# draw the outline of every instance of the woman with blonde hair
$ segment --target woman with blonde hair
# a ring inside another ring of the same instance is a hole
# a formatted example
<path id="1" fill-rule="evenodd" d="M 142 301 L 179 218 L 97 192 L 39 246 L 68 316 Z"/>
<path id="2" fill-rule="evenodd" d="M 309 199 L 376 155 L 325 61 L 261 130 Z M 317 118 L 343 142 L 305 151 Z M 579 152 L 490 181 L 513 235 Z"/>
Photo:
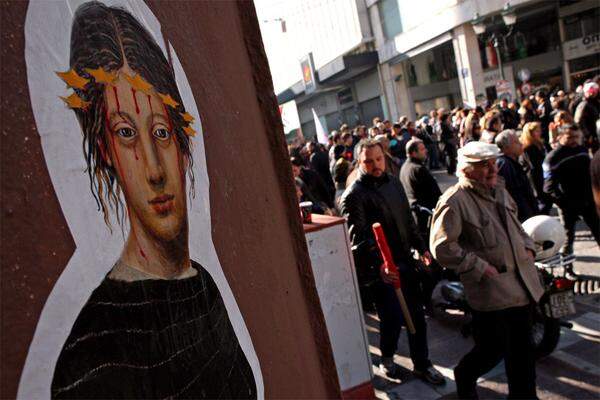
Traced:
<path id="1" fill-rule="evenodd" d="M 541 205 L 541 213 L 548 214 L 552 206 L 552 202 L 544 192 L 543 189 L 544 182 L 542 166 L 546 153 L 544 142 L 542 138 L 542 127 L 540 122 L 529 122 L 524 125 L 520 140 L 523 145 L 524 151 L 521 157 L 521 164 L 523 165 L 531 184 L 534 189 L 538 205 Z"/>

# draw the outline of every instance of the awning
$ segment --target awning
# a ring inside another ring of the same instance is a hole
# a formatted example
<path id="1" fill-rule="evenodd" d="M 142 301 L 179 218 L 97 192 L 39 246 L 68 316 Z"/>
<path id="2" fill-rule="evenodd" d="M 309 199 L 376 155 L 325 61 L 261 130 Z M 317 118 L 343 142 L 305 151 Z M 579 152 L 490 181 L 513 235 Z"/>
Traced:
<path id="1" fill-rule="evenodd" d="M 320 84 L 336 85 L 361 74 L 377 66 L 378 62 L 378 55 L 376 51 L 349 55 L 347 55 L 338 57 L 320 68 L 317 72 Z"/>
<path id="2" fill-rule="evenodd" d="M 338 86 L 351 79 L 377 66 L 378 64 L 378 55 L 376 51 L 363 53 L 340 56 L 316 70 L 317 86 L 317 90 L 310 95 L 313 96 L 320 93 L 329 91 L 334 87 Z M 277 95 L 278 104 L 282 104 L 292 100 L 296 99 L 304 94 L 303 81 L 299 81 L 290 87 Z"/>
<path id="3" fill-rule="evenodd" d="M 452 40 L 452 32 L 446 32 L 418 46 L 408 50 L 406 52 L 398 54 L 398 55 L 390 60 L 390 64 L 396 64 L 403 61 L 414 57 L 420 54 L 430 50 L 448 41 Z"/>

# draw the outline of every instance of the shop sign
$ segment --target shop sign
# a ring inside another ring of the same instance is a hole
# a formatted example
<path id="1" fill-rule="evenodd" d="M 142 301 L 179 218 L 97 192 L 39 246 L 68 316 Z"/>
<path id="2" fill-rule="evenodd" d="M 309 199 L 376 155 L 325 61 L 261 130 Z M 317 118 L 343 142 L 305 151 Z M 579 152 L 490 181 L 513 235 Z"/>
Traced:
<path id="1" fill-rule="evenodd" d="M 496 82 L 502 79 L 499 69 L 495 68 L 496 69 L 487 70 L 483 75 L 483 79 L 484 87 L 494 86 Z M 511 80 L 513 79 L 513 70 L 512 66 L 504 66 L 503 70 L 505 78 Z"/>
<path id="2" fill-rule="evenodd" d="M 316 85 L 314 68 L 314 64 L 313 60 L 312 53 L 309 53 L 308 55 L 301 59 L 300 63 L 305 91 L 306 94 L 313 93 L 316 89 Z"/>
<path id="3" fill-rule="evenodd" d="M 595 33 L 586 36 L 563 43 L 563 55 L 565 60 L 569 60 L 582 57 L 593 54 L 600 53 L 600 33 Z"/>
<path id="4" fill-rule="evenodd" d="M 495 84 L 496 91 L 498 99 L 506 99 L 510 102 L 514 97 L 513 93 L 514 93 L 513 86 L 514 88 L 514 83 L 513 81 L 511 85 L 511 82 L 507 80 L 498 80 Z"/>

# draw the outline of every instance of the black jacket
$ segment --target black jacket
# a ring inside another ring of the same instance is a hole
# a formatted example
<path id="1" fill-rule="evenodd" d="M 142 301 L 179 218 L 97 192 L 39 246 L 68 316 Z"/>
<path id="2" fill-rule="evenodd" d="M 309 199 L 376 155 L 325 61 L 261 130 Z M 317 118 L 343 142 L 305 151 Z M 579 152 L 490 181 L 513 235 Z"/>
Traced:
<path id="1" fill-rule="evenodd" d="M 398 179 L 388 174 L 376 178 L 359 171 L 358 177 L 344 193 L 341 199 L 341 211 L 343 216 L 347 218 L 352 248 L 356 263 L 359 280 L 364 284 L 379 279 L 379 267 L 382 261 L 372 230 L 372 225 L 377 222 L 381 223 L 395 262 L 400 271 L 405 271 L 414 267 L 414 261 L 411 254 L 411 247 L 422 253 L 427 248 L 419 233 L 411 213 L 405 193 Z"/>
<path id="2" fill-rule="evenodd" d="M 545 149 L 532 144 L 525 148 L 521 159 L 521 163 L 523 166 L 535 191 L 535 195 L 540 199 L 542 199 L 546 196 L 543 190 L 544 181 L 542 165 L 546 154 Z"/>
<path id="3" fill-rule="evenodd" d="M 304 183 L 309 193 L 309 196 L 320 202 L 325 203 L 329 208 L 333 208 L 333 199 L 332 194 L 328 186 L 327 187 L 318 173 L 310 169 L 302 167 L 299 177 Z"/>
<path id="4" fill-rule="evenodd" d="M 586 140 L 591 137 L 597 140 L 596 123 L 600 116 L 600 103 L 597 99 L 591 98 L 582 101 L 577 107 L 575 114 L 575 121 L 579 126 Z"/>
<path id="5" fill-rule="evenodd" d="M 400 173 L 400 180 L 407 197 L 410 205 L 418 204 L 431 210 L 434 209 L 441 194 L 441 191 L 435 179 L 427 168 L 418 160 L 411 158 L 403 164 Z"/>
<path id="6" fill-rule="evenodd" d="M 537 202 L 533 193 L 532 187 L 528 178 L 521 164 L 509 157 L 502 155 L 497 159 L 496 163 L 498 167 L 498 174 L 504 178 L 507 190 L 515 202 L 518 208 L 518 219 L 522 222 L 530 218 L 538 213 Z"/>
<path id="7" fill-rule="evenodd" d="M 327 152 L 318 150 L 311 154 L 309 160 L 311 169 L 319 174 L 323 182 L 330 191 L 333 186 L 333 181 L 331 173 L 329 167 L 329 158 Z"/>
<path id="8" fill-rule="evenodd" d="M 593 202 L 593 196 L 591 187 L 590 164 L 590 157 L 587 150 L 584 146 L 568 147 L 560 145 L 548 154 L 545 159 L 543 165 L 544 179 L 544 190 L 560 208 L 566 209 L 579 210 Z"/>

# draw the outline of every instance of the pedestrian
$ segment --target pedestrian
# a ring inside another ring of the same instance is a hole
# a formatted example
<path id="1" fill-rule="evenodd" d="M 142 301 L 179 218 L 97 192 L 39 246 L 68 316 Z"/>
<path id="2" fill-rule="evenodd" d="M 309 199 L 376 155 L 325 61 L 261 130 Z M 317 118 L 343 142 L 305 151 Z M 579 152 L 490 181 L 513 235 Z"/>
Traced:
<path id="1" fill-rule="evenodd" d="M 519 163 L 519 159 L 523 153 L 523 146 L 519 139 L 519 135 L 513 130 L 504 130 L 496 136 L 495 142 L 502 154 L 496 161 L 498 169 L 498 173 L 504 180 L 505 187 L 517 205 L 517 214 L 519 221 L 523 222 L 532 217 L 538 214 L 538 207 L 532 187 L 523 166 Z"/>
<path id="2" fill-rule="evenodd" d="M 398 275 L 387 273 L 382 269 L 382 258 L 378 250 L 372 229 L 373 223 L 380 223 L 387 238 L 394 261 L 400 273 L 402 289 L 416 329 L 416 334 L 408 334 L 410 353 L 414 368 L 414 374 L 428 382 L 436 385 L 445 383 L 445 379 L 433 366 L 429 359 L 425 318 L 416 269 L 416 262 L 411 253 L 411 249 L 417 250 L 426 264 L 430 263 L 431 257 L 412 217 L 406 196 L 399 179 L 385 172 L 385 154 L 381 144 L 370 139 L 359 142 L 358 161 L 358 177 L 345 191 L 341 200 L 342 215 L 347 218 L 351 241 L 353 246 L 359 280 L 363 289 L 369 291 L 374 301 L 380 321 L 380 347 L 382 356 L 380 368 L 388 376 L 397 377 L 398 369 L 393 360 L 404 318 L 393 285 L 398 280 Z"/>
<path id="3" fill-rule="evenodd" d="M 334 186 L 332 176 L 330 171 L 328 154 L 324 148 L 317 142 L 309 142 L 305 145 L 308 156 L 308 163 L 313 171 L 317 172 L 325 185 L 330 195 L 333 196 L 334 192 Z"/>
<path id="4" fill-rule="evenodd" d="M 500 155 L 497 146 L 481 142 L 471 142 L 459 150 L 458 183 L 446 191 L 440 199 L 433 216 L 430 240 L 430 247 L 434 256 L 440 264 L 456 272 L 464 286 L 466 299 L 472 311 L 473 336 L 475 344 L 471 351 L 464 356 L 454 370 L 458 398 L 477 398 L 476 380 L 504 359 L 510 399 L 536 399 L 535 370 L 535 359 L 531 339 L 532 315 L 533 303 L 539 300 L 543 292 L 534 262 L 534 242 L 523 230 L 516 217 L 516 205 L 497 176 L 496 158 Z"/>
<path id="5" fill-rule="evenodd" d="M 505 129 L 517 129 L 519 125 L 519 117 L 518 113 L 509 107 L 509 101 L 505 98 L 501 98 L 499 105 L 499 110 L 501 114 L 503 124 Z"/>
<path id="6" fill-rule="evenodd" d="M 291 160 L 293 176 L 296 178 L 300 178 L 305 185 L 307 194 L 312 198 L 319 202 L 326 204 L 328 208 L 333 208 L 334 204 L 334 200 L 330 191 L 322 180 L 318 173 L 306 167 L 300 159 L 292 157 Z"/>
<path id="7" fill-rule="evenodd" d="M 336 192 L 335 193 L 335 200 L 334 202 L 337 208 L 339 203 L 339 199 L 343 193 L 346 187 L 346 181 L 352 169 L 351 163 L 346 159 L 346 148 L 341 145 L 337 145 L 334 150 L 336 161 L 334 165 L 333 172 L 333 180 L 334 178 Z"/>
<path id="8" fill-rule="evenodd" d="M 464 128 L 463 139 L 462 137 L 461 147 L 472 141 L 479 141 L 481 137 L 481 129 L 479 123 L 479 118 L 477 118 L 477 114 L 474 112 L 470 112 L 465 121 Z"/>
<path id="9" fill-rule="evenodd" d="M 538 105 L 536 111 L 537 117 L 541 125 L 542 133 L 542 137 L 545 143 L 549 143 L 549 125 L 552 120 L 551 113 L 552 115 L 552 107 L 544 91 L 540 90 L 536 92 L 535 98 Z"/>
<path id="10" fill-rule="evenodd" d="M 541 126 L 539 122 L 528 122 L 523 128 L 520 140 L 523 145 L 523 153 L 520 161 L 524 168 L 529 179 L 530 183 L 534 190 L 539 210 L 541 214 L 549 215 L 553 202 L 543 190 L 544 182 L 542 165 L 546 154 L 544 143 L 541 134 Z"/>
<path id="11" fill-rule="evenodd" d="M 447 159 L 447 173 L 452 176 L 456 170 L 457 144 L 458 146 L 457 138 L 455 132 L 451 129 L 449 118 L 449 114 L 442 109 L 438 116 L 439 122 L 440 139 L 444 146 L 444 151 L 446 155 Z"/>
<path id="12" fill-rule="evenodd" d="M 598 216 L 600 217 L 600 150 L 597 150 L 592 160 L 590 167 L 593 195 Z"/>
<path id="13" fill-rule="evenodd" d="M 483 129 L 481 133 L 480 141 L 490 144 L 494 144 L 495 136 L 503 129 L 501 114 L 497 111 L 488 111 L 483 117 L 480 124 Z"/>
<path id="14" fill-rule="evenodd" d="M 574 120 L 579 126 L 583 134 L 584 143 L 593 153 L 600 148 L 598 135 L 597 134 L 597 124 L 600 117 L 600 110 L 599 87 L 596 82 L 587 82 L 583 88 L 583 93 L 584 99 L 577 107 L 574 116 Z"/>
<path id="15" fill-rule="evenodd" d="M 407 143 L 406 150 L 407 160 L 403 165 L 400 172 L 400 179 L 412 210 L 415 204 L 433 211 L 441 194 L 441 191 L 434 177 L 425 165 L 428 153 L 424 144 L 420 139 L 414 138 Z M 427 239 L 429 234 L 428 223 L 430 215 L 422 212 L 413 211 L 420 232 L 423 238 Z"/>
<path id="16" fill-rule="evenodd" d="M 565 111 L 560 111 L 555 114 L 553 122 L 549 125 L 549 133 L 550 147 L 551 149 L 555 148 L 558 144 L 557 137 L 558 139 L 558 128 L 563 125 L 568 124 L 573 125 L 574 121 L 572 116 L 569 112 Z"/>
<path id="17" fill-rule="evenodd" d="M 532 122 L 538 120 L 534 109 L 533 102 L 529 99 L 525 99 L 521 102 L 521 106 L 518 112 L 520 116 L 521 120 L 519 127 L 523 127 L 527 122 Z"/>
<path id="18" fill-rule="evenodd" d="M 595 210 L 591 186 L 590 165 L 590 158 L 587 148 L 582 145 L 582 135 L 575 125 L 566 124 L 558 127 L 558 146 L 547 155 L 543 163 L 544 181 L 544 190 L 559 207 L 559 214 L 568 240 L 560 251 L 565 254 L 572 254 L 575 236 L 575 226 L 580 216 L 585 221 L 596 241 L 600 246 L 600 220 Z"/>

